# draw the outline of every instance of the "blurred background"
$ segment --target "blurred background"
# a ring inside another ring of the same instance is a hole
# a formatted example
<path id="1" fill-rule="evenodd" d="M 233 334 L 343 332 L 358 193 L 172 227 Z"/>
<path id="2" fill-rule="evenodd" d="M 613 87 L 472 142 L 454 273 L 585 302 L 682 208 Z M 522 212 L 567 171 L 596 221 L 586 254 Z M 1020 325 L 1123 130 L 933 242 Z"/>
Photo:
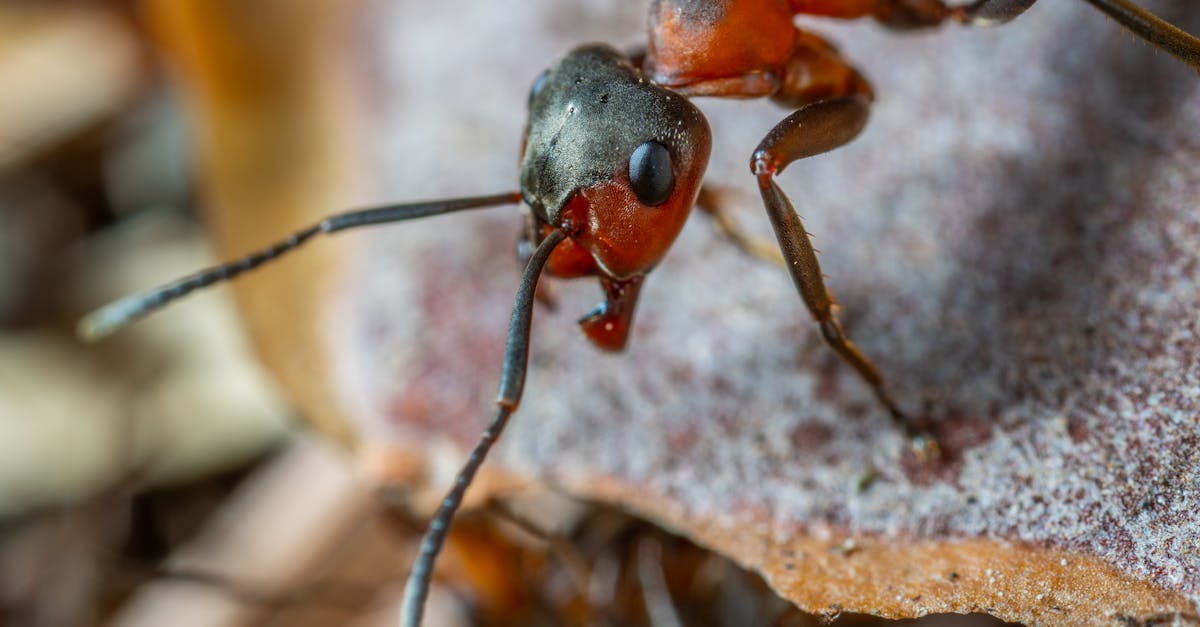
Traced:
<path id="1" fill-rule="evenodd" d="M 338 419 L 341 409 L 300 413 L 294 409 L 337 405 L 302 382 L 321 368 L 321 355 L 302 360 L 289 352 L 324 314 L 304 304 L 336 290 L 326 269 L 348 250 L 330 241 L 238 286 L 239 305 L 252 313 L 253 346 L 227 289 L 212 290 L 95 346 L 82 346 L 72 334 L 78 316 L 101 303 L 264 244 L 318 215 L 365 202 L 497 191 L 512 187 L 525 91 L 539 67 L 574 43 L 604 38 L 624 46 L 638 41 L 645 7 L 614 1 L 531 2 L 519 15 L 482 15 L 473 3 L 232 1 L 42 2 L 0 1 L 0 622 L 13 625 L 287 625 L 394 624 L 399 589 L 424 520 L 408 512 L 404 485 L 381 486 L 361 427 Z M 459 520 L 430 608 L 428 625 L 743 625 L 876 624 L 877 618 L 803 615 L 775 597 L 760 579 L 720 557 L 616 510 L 577 502 L 559 494 L 535 493 L 514 502 L 487 502 Z M 487 103 L 465 102 L 462 86 L 475 80 L 471 60 L 486 44 L 511 74 L 477 78 L 499 84 Z M 544 38 L 506 37 L 507 21 L 531 15 Z M 455 21 L 485 44 L 453 50 L 444 33 Z M 440 146 L 468 135 L 479 150 L 434 160 Z M 423 60 L 442 51 L 449 58 L 436 73 L 422 72 Z M 965 617 L 942 617 L 921 624 L 960 624 Z M 396 92 L 412 99 L 395 115 Z M 431 178 L 423 172 L 452 166 L 457 169 Z"/>

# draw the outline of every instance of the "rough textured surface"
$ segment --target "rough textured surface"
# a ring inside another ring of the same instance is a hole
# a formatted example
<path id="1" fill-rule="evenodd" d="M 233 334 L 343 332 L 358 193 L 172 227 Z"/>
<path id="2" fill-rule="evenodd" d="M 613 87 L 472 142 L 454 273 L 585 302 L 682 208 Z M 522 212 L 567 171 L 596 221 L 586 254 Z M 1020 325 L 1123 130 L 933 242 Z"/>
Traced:
<path id="1" fill-rule="evenodd" d="M 888 615 L 983 608 L 1012 620 L 1051 622 L 1110 621 L 1180 611 L 1194 615 L 1200 598 L 1200 317 L 1200 166 L 1200 77 L 1138 43 L 1083 3 L 1044 2 L 1006 28 L 898 37 L 869 24 L 820 24 L 875 82 L 879 98 L 868 130 L 848 148 L 792 166 L 781 181 L 814 234 L 849 332 L 884 370 L 901 402 L 931 420 L 947 454 L 946 462 L 926 466 L 900 456 L 903 441 L 863 387 L 821 344 L 783 271 L 738 254 L 697 215 L 647 284 L 627 355 L 600 355 L 579 336 L 574 321 L 599 295 L 588 282 L 559 283 L 560 309 L 536 313 L 527 398 L 488 467 L 562 483 L 579 493 L 611 497 L 731 551 L 811 609 L 875 611 Z M 326 344 L 343 409 L 377 447 L 439 451 L 433 436 L 461 447 L 473 442 L 488 415 L 518 270 L 512 255 L 520 220 L 515 208 L 352 234 L 339 293 L 328 301 Z M 371 135 L 379 161 L 380 199 L 467 195 L 513 188 L 526 88 L 543 65 L 574 44 L 600 39 L 627 46 L 639 42 L 644 9 L 636 3 L 538 1 L 500 8 L 458 1 L 375 6 L 368 39 L 387 42 L 369 81 L 382 120 Z M 710 180 L 744 190 L 735 217 L 754 232 L 768 233 L 745 163 L 755 143 L 785 113 L 764 103 L 703 101 L 716 135 Z M 782 556 L 798 547 L 834 546 L 847 536 L 870 548 L 868 566 L 831 558 L 834 576 L 797 587 Z M 948 576 L 941 566 L 991 558 L 1022 602 L 999 602 L 991 575 L 972 577 L 972 592 L 932 599 L 921 585 Z M 1059 592 L 1037 597 L 1038 575 L 1064 554 L 1088 564 L 1098 579 L 1058 570 Z M 1200 32 L 1200 7 L 1160 2 L 1152 6 L 1192 32 Z M 864 570 L 894 601 L 848 592 L 836 582 Z M 434 457 L 436 485 L 444 486 L 461 453 Z"/>

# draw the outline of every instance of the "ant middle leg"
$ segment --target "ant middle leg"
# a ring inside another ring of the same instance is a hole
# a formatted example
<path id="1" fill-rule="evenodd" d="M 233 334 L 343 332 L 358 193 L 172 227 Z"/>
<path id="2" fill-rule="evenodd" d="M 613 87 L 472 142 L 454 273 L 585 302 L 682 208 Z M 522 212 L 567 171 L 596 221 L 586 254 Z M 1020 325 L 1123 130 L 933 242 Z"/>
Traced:
<path id="1" fill-rule="evenodd" d="M 1007 23 L 1020 15 L 1035 4 L 1036 0 L 980 0 L 960 5 L 949 5 L 941 0 L 789 0 L 791 11 L 799 14 L 848 19 L 872 17 L 888 27 L 900 30 L 933 27 L 949 21 L 978 26 L 987 26 Z M 1137 36 L 1154 46 L 1172 55 L 1200 71 L 1200 39 L 1154 15 L 1131 0 L 1084 0 L 1089 4 L 1106 14 Z"/>
<path id="2" fill-rule="evenodd" d="M 1172 55 L 1195 69 L 1200 70 L 1200 39 L 1149 12 L 1131 0 L 1084 0 L 1107 15 L 1144 41 Z M 1001 24 L 1012 20 L 1034 4 L 1036 0 L 976 0 L 970 4 L 954 8 L 952 17 L 959 22 L 974 25 L 988 25 Z"/>
<path id="3" fill-rule="evenodd" d="M 786 268 L 786 263 L 776 244 L 768 239 L 755 237 L 746 233 L 729 214 L 726 208 L 729 203 L 724 190 L 705 185 L 701 188 L 695 206 L 711 218 L 718 233 L 746 255 L 762 260 L 782 268 Z"/>
<path id="4" fill-rule="evenodd" d="M 1200 40 L 1175 26 L 1152 14 L 1129 0 L 1085 0 L 1090 4 L 1106 14 L 1136 35 L 1156 47 L 1174 56 L 1195 69 L 1200 70 Z M 989 0 L 979 0 L 984 3 Z"/>

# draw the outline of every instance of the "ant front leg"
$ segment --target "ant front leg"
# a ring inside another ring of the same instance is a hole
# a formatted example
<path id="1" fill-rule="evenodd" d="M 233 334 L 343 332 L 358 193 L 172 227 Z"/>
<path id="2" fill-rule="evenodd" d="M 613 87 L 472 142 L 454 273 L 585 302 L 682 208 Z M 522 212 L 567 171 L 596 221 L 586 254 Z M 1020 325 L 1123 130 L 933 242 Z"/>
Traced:
<path id="1" fill-rule="evenodd" d="M 812 243 L 799 216 L 775 179 L 787 165 L 796 160 L 824 153 L 843 145 L 857 136 L 865 124 L 869 110 L 868 100 L 863 95 L 850 95 L 809 104 L 792 113 L 767 134 L 753 154 L 750 165 L 791 276 L 805 305 L 819 325 L 824 340 L 869 385 L 895 421 L 914 440 L 915 448 L 925 454 L 936 454 L 935 443 L 899 407 L 888 391 L 883 378 L 876 367 L 846 335 L 835 315 L 835 302 L 824 283 L 822 272 Z"/>
<path id="2" fill-rule="evenodd" d="M 818 36 L 794 29 L 790 55 L 778 66 L 769 71 L 752 70 L 728 76 L 704 77 L 685 64 L 668 62 L 679 58 L 666 55 L 648 60 L 650 72 L 669 78 L 677 91 L 689 96 L 751 97 L 769 95 L 775 103 L 798 109 L 770 132 L 755 151 L 751 163 L 786 266 L 804 302 L 819 325 L 825 342 L 867 382 L 895 421 L 904 428 L 922 454 L 933 456 L 937 450 L 933 440 L 921 432 L 892 398 L 877 368 L 848 338 L 835 316 L 834 301 L 824 283 L 816 253 L 798 215 L 774 179 L 791 161 L 833 150 L 857 136 L 866 120 L 873 89 L 860 73 L 843 59 L 834 46 Z M 769 84 L 773 89 L 766 94 L 758 91 Z M 669 37 L 659 43 L 671 43 Z"/>

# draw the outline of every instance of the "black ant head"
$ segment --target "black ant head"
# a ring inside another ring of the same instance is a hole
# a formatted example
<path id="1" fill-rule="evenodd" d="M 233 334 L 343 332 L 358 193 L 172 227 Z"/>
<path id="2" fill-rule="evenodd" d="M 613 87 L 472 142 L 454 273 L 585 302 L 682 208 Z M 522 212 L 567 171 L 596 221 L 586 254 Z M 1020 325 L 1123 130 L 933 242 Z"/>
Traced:
<path id="1" fill-rule="evenodd" d="M 696 199 L 711 149 L 711 132 L 701 112 L 684 97 L 648 82 L 621 54 L 607 46 L 594 45 L 577 48 L 537 78 L 531 90 L 529 118 L 521 168 L 521 184 L 524 200 L 541 220 L 564 230 L 575 243 L 589 251 L 601 273 L 619 279 L 645 273 L 661 259 L 680 231 Z"/>

